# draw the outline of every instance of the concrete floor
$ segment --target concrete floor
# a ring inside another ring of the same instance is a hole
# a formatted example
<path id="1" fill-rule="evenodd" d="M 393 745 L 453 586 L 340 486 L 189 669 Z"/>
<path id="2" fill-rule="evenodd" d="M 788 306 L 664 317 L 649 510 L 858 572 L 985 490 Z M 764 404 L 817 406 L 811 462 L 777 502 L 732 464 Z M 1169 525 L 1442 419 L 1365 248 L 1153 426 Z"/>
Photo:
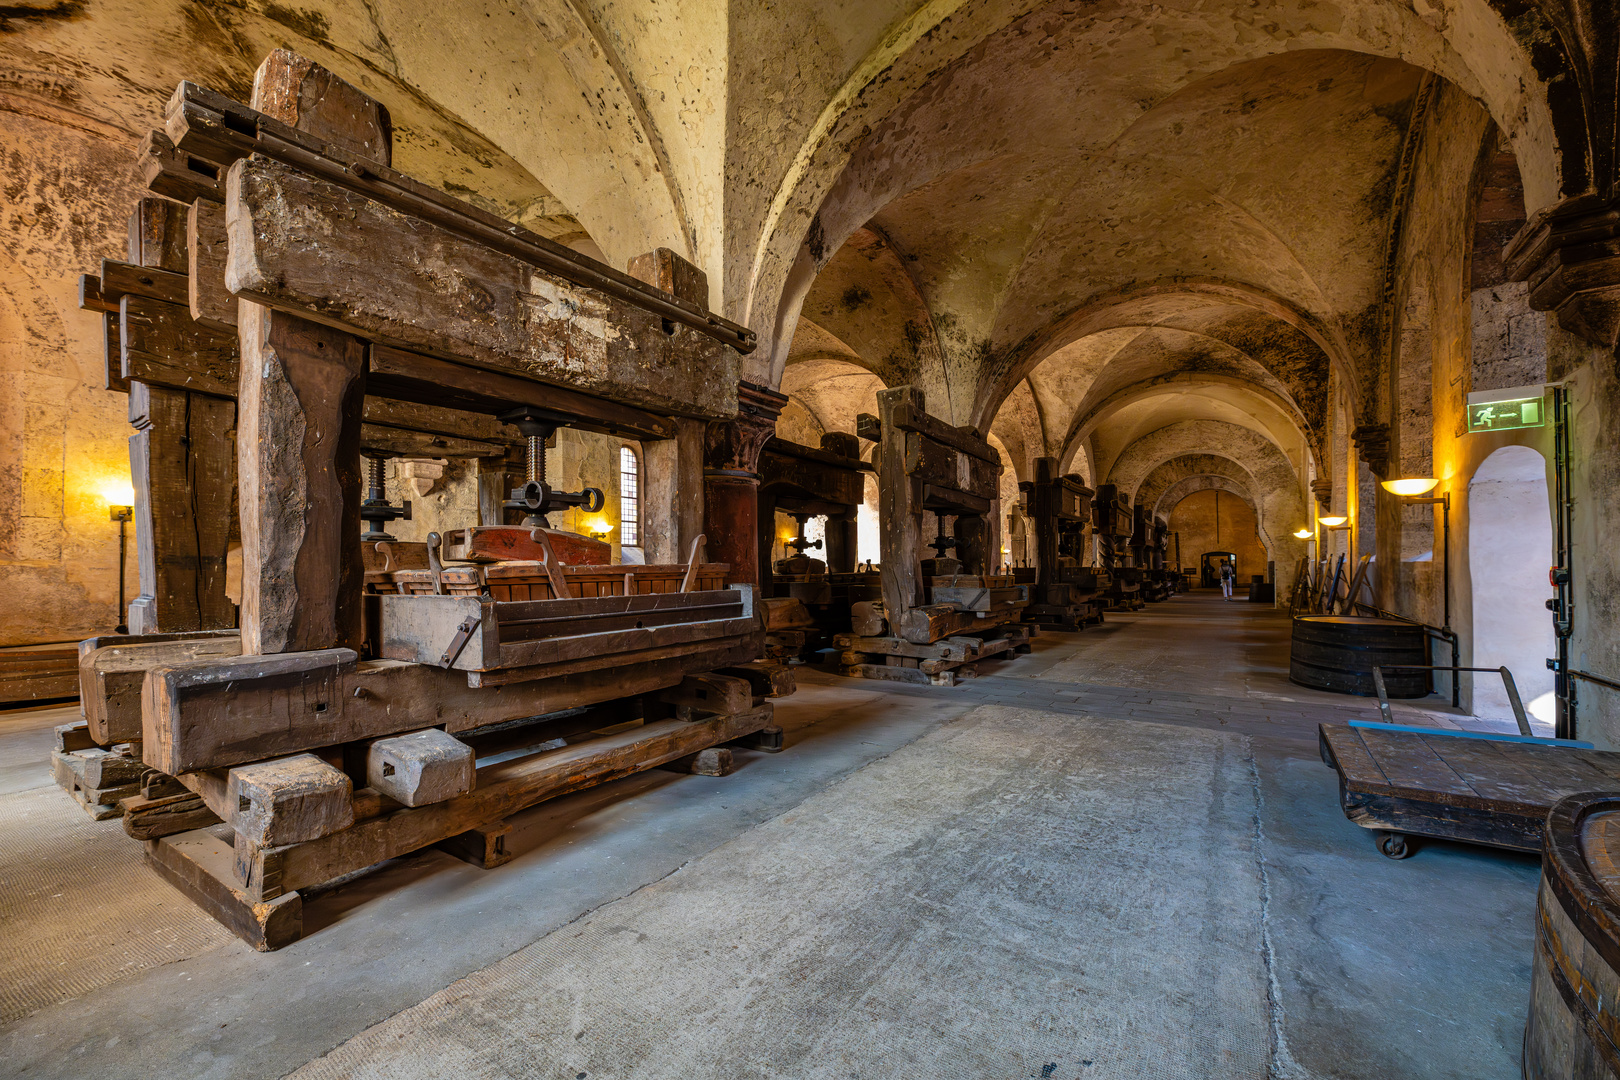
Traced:
<path id="1" fill-rule="evenodd" d="M 1035 652 L 955 689 L 924 689 L 801 672 L 799 694 L 777 705 L 789 749 L 778 755 L 743 754 L 743 768 L 726 779 L 650 773 L 541 806 L 517 818 L 517 859 L 499 870 L 479 871 L 435 851 L 396 861 L 306 907 L 308 937 L 265 956 L 210 934 L 175 894 L 136 863 L 108 876 L 76 872 L 75 849 L 64 848 L 56 866 L 21 834 L 67 797 L 44 792 L 49 726 L 62 718 L 35 713 L 0 716 L 0 880 L 26 860 L 62 881 L 24 904 L 0 908 L 0 979 L 28 976 L 55 1002 L 0 1028 L 0 1076 L 277 1077 L 309 1064 L 309 1075 L 445 1076 L 447 1039 L 465 1045 L 465 1032 L 534 1041 L 530 1052 L 465 1069 L 467 1075 L 578 1076 L 571 1056 L 551 1054 L 543 988 L 512 975 L 623 910 L 667 922 L 680 905 L 652 908 L 697 881 L 732 907 L 747 907 L 761 888 L 737 854 L 774 836 L 808 850 L 824 839 L 798 810 L 869 788 L 940 741 L 982 723 L 990 704 L 1027 713 L 1041 746 L 1068 746 L 1071 762 L 1134 745 L 1191 754 L 1199 746 L 1241 745 L 1248 816 L 1222 827 L 1218 842 L 1201 839 L 1209 814 L 1144 802 L 1132 794 L 1147 781 L 1099 771 L 1089 790 L 1122 823 L 1154 813 L 1164 850 L 1174 858 L 1138 860 L 1139 878 L 1169 896 L 1199 882 L 1226 882 L 1220 940 L 1240 943 L 1238 952 L 1208 952 L 1217 965 L 1172 987 L 1136 954 L 1103 961 L 1093 1012 L 1076 1012 L 1053 992 L 1050 942 L 1097 943 L 1151 938 L 1151 920 L 1124 933 L 1106 919 L 1151 913 L 1150 892 L 1099 915 L 1083 907 L 1056 906 L 1043 915 L 1051 939 L 1022 946 L 1036 963 L 1004 957 L 994 974 L 1016 1000 L 1046 1020 L 1015 1011 L 1002 1031 L 965 1012 L 940 1029 L 939 1046 L 968 1034 L 1021 1047 L 1019 1053 L 984 1059 L 941 1058 L 907 1010 L 837 1014 L 838 1054 L 799 1058 L 760 1075 L 834 1075 L 822 1067 L 837 1057 L 842 1076 L 894 1075 L 893 1044 L 909 1047 L 905 1060 L 932 1063 L 933 1075 L 1516 1077 L 1527 996 L 1537 860 L 1440 842 L 1394 863 L 1376 854 L 1369 834 L 1343 820 L 1333 773 L 1316 758 L 1315 723 L 1373 713 L 1369 703 L 1302 690 L 1286 682 L 1287 617 L 1211 594 L 1184 595 L 1096 629 L 1038 639 Z M 989 819 L 978 849 L 952 849 L 933 884 L 959 890 L 984 889 L 984 875 L 1010 866 L 1035 877 L 1097 845 L 1080 839 L 1046 849 L 1019 839 L 1022 819 Z M 63 925 L 82 934 L 142 914 L 172 928 L 182 959 L 145 961 L 89 979 L 58 978 L 54 970 L 88 970 L 101 945 L 30 952 L 30 940 L 60 941 Z M 722 1052 L 746 1052 L 736 1018 L 695 1018 L 678 1035 L 701 1044 L 704 1024 L 712 1024 L 711 1054 L 668 1072 L 669 1059 L 599 1053 L 593 1075 L 753 1075 Z M 1258 1057 L 1238 1038 L 1219 1068 L 1208 1059 L 1155 1050 L 1154 1024 L 1180 1016 L 1180 998 L 1197 998 L 1199 1024 L 1211 1032 L 1260 1028 Z M 923 902 L 928 879 L 891 872 L 881 862 L 864 870 L 885 911 Z M 923 1007 L 940 976 L 923 963 L 891 965 L 882 972 L 892 1000 Z M 655 987 L 664 964 L 638 965 L 604 935 L 572 958 L 638 975 Z M 837 860 L 790 884 L 804 892 L 803 913 L 849 884 Z M 817 981 L 814 956 L 792 976 L 765 979 L 775 1009 L 793 1016 L 797 980 Z M 1075 1054 L 1046 1056 L 1040 1069 L 1016 1071 L 1047 1052 L 1027 1040 L 1029 1023 L 1048 1023 Z M 615 1045 L 634 1047 L 645 1021 L 604 1008 L 598 1015 Z M 73 825 L 78 843 L 132 843 L 114 823 Z M 839 805 L 880 831 L 903 815 L 869 801 Z M 926 796 L 907 816 L 940 818 L 954 797 L 948 784 Z M 1076 880 L 1099 883 L 1118 865 L 1107 860 L 1075 863 Z M 1434 702 L 1402 707 L 1425 722 L 1464 723 Z M 899 1038 L 881 1054 L 862 1027 L 889 1022 Z M 830 947 L 847 955 L 863 938 L 858 919 Z M 379 1056 L 384 1036 L 410 1035 L 411 1049 Z M 1031 789 L 1053 788 L 1062 772 L 1029 770 Z M 1100 1039 L 1109 1057 L 1083 1057 L 1082 1041 Z M 800 994 L 799 1005 L 827 1010 L 827 995 Z M 1158 773 L 1196 773 L 1199 764 L 1159 765 Z M 1007 736 L 981 759 L 1003 761 Z M 1127 1062 L 1151 1059 L 1153 1068 L 1121 1071 Z M 494 1015 L 478 994 L 498 992 Z M 1232 829 L 1252 830 L 1238 851 Z"/>

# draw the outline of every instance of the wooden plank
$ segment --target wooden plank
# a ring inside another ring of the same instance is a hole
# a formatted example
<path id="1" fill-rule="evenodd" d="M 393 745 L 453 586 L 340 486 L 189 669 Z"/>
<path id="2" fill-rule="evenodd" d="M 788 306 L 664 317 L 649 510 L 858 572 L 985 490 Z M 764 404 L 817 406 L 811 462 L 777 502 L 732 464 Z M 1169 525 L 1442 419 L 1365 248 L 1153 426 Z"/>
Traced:
<path id="1" fill-rule="evenodd" d="M 632 670 L 642 665 L 671 663 L 681 666 L 684 672 L 718 669 L 723 666 L 750 662 L 762 657 L 766 635 L 761 630 L 747 634 L 669 644 L 641 651 L 589 656 L 582 659 L 524 667 L 466 673 L 469 685 L 476 687 L 504 686 L 594 672 Z"/>
<path id="2" fill-rule="evenodd" d="M 295 892 L 286 892 L 268 901 L 249 901 L 234 881 L 234 848 L 207 829 L 146 841 L 146 860 L 157 872 L 218 921 L 259 951 L 274 951 L 300 938 L 302 931 L 302 898 Z"/>
<path id="3" fill-rule="evenodd" d="M 739 638 L 758 631 L 760 627 L 756 616 L 750 615 L 743 617 L 678 623 L 666 626 L 651 626 L 533 641 L 501 642 L 497 668 L 506 669 L 559 664 L 573 661 L 596 660 L 611 662 L 622 654 L 647 655 L 665 647 L 680 645 L 684 646 L 728 638 Z"/>
<path id="4" fill-rule="evenodd" d="M 130 607 L 130 628 L 137 634 L 227 629 L 236 623 L 235 607 L 225 591 L 226 557 L 230 539 L 232 491 L 235 483 L 234 404 L 226 400 L 135 383 L 130 394 L 130 415 L 137 432 L 130 438 L 130 460 L 135 493 L 135 537 L 140 591 Z"/>
<path id="5" fill-rule="evenodd" d="M 109 305 L 118 305 L 125 295 L 135 295 L 183 306 L 188 305 L 188 275 L 103 259 L 100 274 L 102 301 Z"/>
<path id="6" fill-rule="evenodd" d="M 534 405 L 571 416 L 570 427 L 634 439 L 670 439 L 677 429 L 672 419 L 606 398 L 530 379 L 521 373 L 495 371 L 375 343 L 370 347 L 368 393 L 420 404 L 457 408 L 478 413 L 501 413 L 522 405 Z M 517 441 L 516 428 L 491 421 Z"/>
<path id="7" fill-rule="evenodd" d="M 679 683 L 686 674 L 746 661 L 757 654 L 757 643 L 744 642 L 711 647 L 699 643 L 682 656 L 644 658 L 598 670 L 558 671 L 543 679 L 532 678 L 499 689 L 470 687 L 465 673 L 390 660 L 359 663 L 351 650 L 325 650 L 318 653 L 202 660 L 152 669 L 143 688 L 143 755 L 148 764 L 172 776 L 435 726 L 458 732 L 659 690 Z"/>
<path id="8" fill-rule="evenodd" d="M 266 879 L 276 880 L 283 891 L 305 888 L 430 845 L 551 798 L 633 774 L 769 727 L 773 714 L 769 703 L 757 709 L 694 722 L 664 721 L 479 769 L 474 790 L 454 799 L 424 807 L 402 809 L 309 843 L 257 851 L 247 884 L 248 896 Z"/>
<path id="9" fill-rule="evenodd" d="M 129 393 L 130 382 L 123 375 L 121 323 L 121 316 L 116 308 L 102 315 L 104 333 L 103 360 L 105 371 L 104 388 L 116 392 Z"/>
<path id="10" fill-rule="evenodd" d="M 185 233 L 185 206 L 167 199 L 146 197 L 139 199 L 129 221 L 128 248 L 129 262 L 138 266 L 180 274 L 188 273 Z"/>
<path id="11" fill-rule="evenodd" d="M 192 317 L 202 325 L 221 331 L 235 333 L 238 323 L 238 300 L 225 288 L 224 275 L 228 252 L 225 208 L 222 193 L 217 201 L 196 200 L 190 208 L 187 223 L 188 281 L 188 304 Z"/>
<path id="12" fill-rule="evenodd" d="M 189 792 L 153 799 L 134 797 L 123 801 L 123 826 L 126 833 L 136 840 L 150 840 L 216 825 L 222 820 L 199 796 Z"/>
<path id="13" fill-rule="evenodd" d="M 1357 728 L 1357 733 L 1380 768 L 1395 787 L 1451 795 L 1480 797 L 1480 793 L 1461 777 L 1417 734 L 1364 728 Z"/>
<path id="14" fill-rule="evenodd" d="M 1389 787 L 1391 783 L 1360 739 L 1357 729 L 1344 725 L 1322 723 L 1318 725 L 1319 739 L 1329 750 L 1342 776 L 1351 783 Z"/>
<path id="15" fill-rule="evenodd" d="M 720 420 L 736 414 L 740 355 L 698 330 L 664 320 L 645 308 L 581 288 L 492 248 L 276 161 L 253 156 L 232 164 L 227 181 L 231 244 L 225 284 L 239 296 L 383 343 L 528 376 L 649 409 Z M 420 273 L 423 266 L 455 267 L 448 278 Z M 331 230 L 321 223 L 343 221 L 342 229 Z"/>
<path id="16" fill-rule="evenodd" d="M 231 399 L 236 398 L 239 366 L 239 346 L 235 334 L 212 329 L 192 320 L 189 308 L 130 294 L 121 298 L 121 371 L 126 379 Z"/>

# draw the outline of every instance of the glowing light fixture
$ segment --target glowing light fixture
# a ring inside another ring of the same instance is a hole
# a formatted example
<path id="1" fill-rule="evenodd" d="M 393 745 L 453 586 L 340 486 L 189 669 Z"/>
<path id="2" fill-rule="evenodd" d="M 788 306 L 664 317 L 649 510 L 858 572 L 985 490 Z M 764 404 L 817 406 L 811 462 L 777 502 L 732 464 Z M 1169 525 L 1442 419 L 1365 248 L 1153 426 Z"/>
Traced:
<path id="1" fill-rule="evenodd" d="M 1294 537 L 1303 540 L 1311 538 L 1313 534 L 1312 530 L 1302 527 L 1293 533 Z"/>
<path id="2" fill-rule="evenodd" d="M 131 506 L 135 503 L 135 493 L 131 483 L 127 479 L 113 478 L 103 482 L 98 491 L 109 505 L 114 507 Z"/>
<path id="3" fill-rule="evenodd" d="M 1439 483 L 1438 478 L 1406 478 L 1382 482 L 1381 486 L 1386 490 L 1398 496 L 1408 497 L 1425 495 L 1434 489 Z"/>
<path id="4" fill-rule="evenodd" d="M 1340 515 L 1333 515 L 1318 518 L 1321 524 L 1331 529 L 1345 524 L 1347 517 Z"/>

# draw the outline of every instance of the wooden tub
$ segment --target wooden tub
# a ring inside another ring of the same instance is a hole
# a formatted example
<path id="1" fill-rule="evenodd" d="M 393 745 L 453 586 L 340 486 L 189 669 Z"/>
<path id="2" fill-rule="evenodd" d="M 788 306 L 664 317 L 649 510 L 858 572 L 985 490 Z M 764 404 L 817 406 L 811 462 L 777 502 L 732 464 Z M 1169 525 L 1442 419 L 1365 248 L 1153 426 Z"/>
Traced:
<path id="1" fill-rule="evenodd" d="M 1430 673 L 1426 671 L 1390 671 L 1388 665 L 1426 665 L 1431 663 L 1425 631 L 1421 624 L 1394 619 L 1333 615 L 1310 615 L 1294 617 L 1290 653 L 1290 681 L 1302 686 L 1337 693 L 1371 696 L 1376 694 L 1371 672 L 1373 666 L 1385 666 L 1384 676 L 1388 698 L 1419 698 L 1430 693 Z"/>
<path id="2" fill-rule="evenodd" d="M 1569 796 L 1556 804 L 1547 816 L 1538 902 L 1529 1014 L 1524 1038 L 1524 1075 L 1531 1080 L 1609 1080 L 1620 1076 L 1620 914 L 1620 794 L 1589 793 Z"/>
<path id="3" fill-rule="evenodd" d="M 448 566 L 440 573 L 444 595 L 477 596 L 481 592 L 480 569 L 496 602 L 555 599 L 543 562 L 515 561 L 472 566 Z M 573 598 L 657 594 L 679 592 L 686 570 L 684 565 L 620 565 L 561 566 Z M 435 590 L 432 574 L 429 569 L 400 569 L 387 574 L 367 573 L 368 590 L 385 594 L 431 595 Z M 699 564 L 692 591 L 724 589 L 729 563 Z"/>

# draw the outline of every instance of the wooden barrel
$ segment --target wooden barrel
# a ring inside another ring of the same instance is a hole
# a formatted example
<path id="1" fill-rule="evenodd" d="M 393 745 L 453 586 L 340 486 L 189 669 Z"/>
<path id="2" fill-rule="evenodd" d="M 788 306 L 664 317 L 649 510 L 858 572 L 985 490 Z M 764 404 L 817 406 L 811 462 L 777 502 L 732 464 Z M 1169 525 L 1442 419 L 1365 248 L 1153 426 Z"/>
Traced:
<path id="1" fill-rule="evenodd" d="M 1578 794 L 1559 801 L 1548 815 L 1544 839 L 1529 1013 L 1524 1036 L 1524 1075 L 1530 1080 L 1611 1080 L 1620 1074 L 1620 938 L 1620 794 Z"/>
<path id="2" fill-rule="evenodd" d="M 1376 694 L 1371 672 L 1373 666 L 1404 665 L 1425 665 L 1430 663 L 1424 629 L 1420 624 L 1394 619 L 1328 615 L 1310 615 L 1294 617 L 1290 658 L 1290 682 L 1330 692 L 1370 696 Z M 1430 691 L 1429 672 L 1384 670 L 1387 695 L 1391 698 L 1413 698 L 1426 696 Z"/>

